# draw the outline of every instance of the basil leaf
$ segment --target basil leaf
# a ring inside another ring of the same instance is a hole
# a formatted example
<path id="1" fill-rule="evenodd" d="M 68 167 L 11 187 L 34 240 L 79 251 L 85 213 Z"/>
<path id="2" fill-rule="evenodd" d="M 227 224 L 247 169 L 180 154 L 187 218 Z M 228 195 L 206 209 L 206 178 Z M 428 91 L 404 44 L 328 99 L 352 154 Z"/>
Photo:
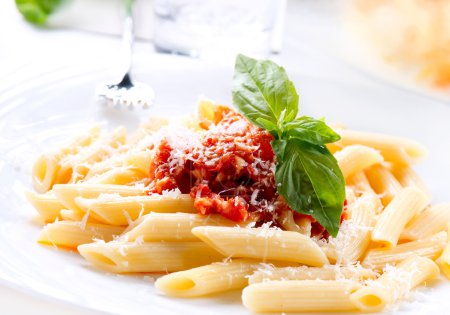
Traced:
<path id="1" fill-rule="evenodd" d="M 279 194 L 283 196 L 288 204 L 293 210 L 313 216 L 331 235 L 336 236 L 338 232 L 345 195 L 345 182 L 336 160 L 324 145 L 339 140 L 340 136 L 327 126 L 324 121 L 305 116 L 296 119 L 298 111 L 298 95 L 293 84 L 289 79 L 284 69 L 270 61 L 259 61 L 239 54 L 236 61 L 233 85 L 233 102 L 240 112 L 252 123 L 270 132 L 276 138 L 271 143 L 277 159 L 275 178 Z"/>
<path id="2" fill-rule="evenodd" d="M 270 132 L 279 130 L 278 129 L 278 126 L 272 122 L 260 117 L 256 119 L 256 122 L 262 126 L 263 126 L 263 128 Z"/>
<path id="3" fill-rule="evenodd" d="M 272 141 L 274 150 L 277 156 L 277 163 L 275 175 L 278 191 L 285 199 L 289 206 L 294 210 L 301 213 L 310 215 L 320 223 L 332 236 L 336 236 L 339 230 L 340 220 L 341 215 L 345 198 L 345 182 L 336 160 L 326 147 L 314 145 L 295 139 L 290 139 L 289 141 L 279 140 Z"/>
<path id="4" fill-rule="evenodd" d="M 284 69 L 273 62 L 268 60 L 261 61 L 250 58 L 243 55 L 238 55 L 236 60 L 232 92 L 233 102 L 240 112 L 252 123 L 260 127 L 265 128 L 264 124 L 258 118 L 263 119 L 279 127 L 280 118 L 283 111 L 285 111 L 283 120 L 287 122 L 295 119 L 298 111 L 298 95 L 293 84 L 289 79 Z"/>
<path id="5" fill-rule="evenodd" d="M 284 154 L 287 143 L 287 141 L 285 140 L 272 140 L 271 142 L 271 146 L 276 156 L 277 160 L 277 164 L 281 163 L 284 159 Z"/>
<path id="6" fill-rule="evenodd" d="M 24 17 L 27 21 L 34 24 L 41 25 L 46 22 L 49 15 L 54 12 L 55 9 L 60 6 L 63 0 L 16 0 L 15 2 L 17 7 L 19 11 Z"/>
<path id="7" fill-rule="evenodd" d="M 284 136 L 288 138 L 295 138 L 313 144 L 319 145 L 323 145 L 327 143 L 332 143 L 340 140 L 340 136 L 322 120 L 318 120 L 307 116 L 303 116 L 291 122 L 284 123 Z"/>

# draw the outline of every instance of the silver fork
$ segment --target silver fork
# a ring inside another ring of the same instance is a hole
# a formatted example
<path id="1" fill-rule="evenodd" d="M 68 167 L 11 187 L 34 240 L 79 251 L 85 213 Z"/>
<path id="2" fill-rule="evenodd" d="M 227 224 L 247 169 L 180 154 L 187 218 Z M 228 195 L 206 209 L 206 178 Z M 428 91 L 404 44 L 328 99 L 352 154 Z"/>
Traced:
<path id="1" fill-rule="evenodd" d="M 133 6 L 134 0 L 125 0 L 126 12 L 123 31 L 123 48 L 125 53 L 124 66 L 125 74 L 120 82 L 116 84 L 108 84 L 104 83 L 99 85 L 96 89 L 97 98 L 101 103 L 118 108 L 125 107 L 132 110 L 135 107 L 149 108 L 153 103 L 155 96 L 154 90 L 149 86 L 143 83 L 132 81 L 131 76 L 134 38 L 133 23 Z"/>

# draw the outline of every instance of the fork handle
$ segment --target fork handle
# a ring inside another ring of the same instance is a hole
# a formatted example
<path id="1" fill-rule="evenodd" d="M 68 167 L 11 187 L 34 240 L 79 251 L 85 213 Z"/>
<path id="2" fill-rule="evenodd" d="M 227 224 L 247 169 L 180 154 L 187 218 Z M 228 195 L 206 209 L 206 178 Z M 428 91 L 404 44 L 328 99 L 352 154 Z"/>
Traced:
<path id="1" fill-rule="evenodd" d="M 132 69 L 133 46 L 134 40 L 134 31 L 133 14 L 133 10 L 134 0 L 124 0 L 125 10 L 125 16 L 124 20 L 123 25 L 122 43 L 124 52 L 124 73 L 130 74 Z"/>

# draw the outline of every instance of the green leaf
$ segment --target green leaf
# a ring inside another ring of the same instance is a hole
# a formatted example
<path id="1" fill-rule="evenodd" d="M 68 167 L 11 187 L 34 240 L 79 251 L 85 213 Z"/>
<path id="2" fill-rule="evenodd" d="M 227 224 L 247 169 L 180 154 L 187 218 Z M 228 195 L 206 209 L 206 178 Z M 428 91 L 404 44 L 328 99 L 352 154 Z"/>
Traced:
<path id="1" fill-rule="evenodd" d="M 275 178 L 279 194 L 283 196 L 293 210 L 313 216 L 331 235 L 336 236 L 338 232 L 345 195 L 345 183 L 341 172 L 335 159 L 324 145 L 339 140 L 340 136 L 322 121 L 309 117 L 296 118 L 298 111 L 298 96 L 294 86 L 283 68 L 270 61 L 259 61 L 239 54 L 236 61 L 233 85 L 233 102 L 238 109 L 248 120 L 256 125 L 269 131 L 276 138 L 271 143 L 277 159 Z"/>
<path id="2" fill-rule="evenodd" d="M 295 139 L 290 139 L 289 141 L 281 140 L 276 140 L 272 141 L 274 150 L 277 156 L 277 164 L 275 175 L 278 191 L 285 199 L 289 206 L 294 210 L 301 213 L 310 215 L 320 223 L 332 236 L 336 236 L 339 230 L 340 220 L 341 215 L 345 198 L 345 182 L 336 160 L 326 147 L 315 145 Z"/>
<path id="3" fill-rule="evenodd" d="M 260 117 L 256 119 L 256 122 L 260 125 L 265 129 L 269 131 L 269 132 L 276 131 L 278 130 L 278 126 L 272 122 L 266 119 Z"/>
<path id="4" fill-rule="evenodd" d="M 273 62 L 268 60 L 256 60 L 242 55 L 238 55 L 236 60 L 232 92 L 233 102 L 240 112 L 252 123 L 260 127 L 265 128 L 261 119 L 279 127 L 279 121 L 291 121 L 295 119 L 298 111 L 298 95 L 293 84 L 289 79 L 284 69 Z M 284 119 L 279 119 L 284 111 Z"/>
<path id="5" fill-rule="evenodd" d="M 332 143 L 340 140 L 340 136 L 322 120 L 318 120 L 307 116 L 303 116 L 291 122 L 284 123 L 284 133 L 283 137 L 290 138 L 295 138 L 313 144 L 319 145 L 323 145 L 327 143 Z"/>
<path id="6" fill-rule="evenodd" d="M 277 164 L 282 162 L 284 159 L 284 154 L 287 143 L 287 141 L 285 140 L 272 140 L 271 142 L 271 146 L 273 150 L 276 155 L 277 160 Z"/>
<path id="7" fill-rule="evenodd" d="M 24 17 L 28 22 L 38 25 L 43 25 L 47 20 L 49 15 L 55 11 L 55 9 L 59 7 L 64 0 L 16 0 L 15 2 L 17 7 L 19 11 Z"/>

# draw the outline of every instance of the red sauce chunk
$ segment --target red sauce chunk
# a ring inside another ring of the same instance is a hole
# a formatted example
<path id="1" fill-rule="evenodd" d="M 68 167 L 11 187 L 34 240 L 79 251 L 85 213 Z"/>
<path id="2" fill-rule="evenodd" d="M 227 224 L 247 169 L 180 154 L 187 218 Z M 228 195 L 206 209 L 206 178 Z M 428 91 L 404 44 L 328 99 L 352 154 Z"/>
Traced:
<path id="1" fill-rule="evenodd" d="M 154 159 L 151 165 L 150 173 L 154 178 L 151 193 L 161 194 L 168 190 L 178 189 L 183 193 L 189 193 L 194 199 L 194 205 L 198 212 L 205 215 L 212 213 L 217 213 L 236 222 L 240 222 L 250 219 L 257 222 L 257 226 L 271 221 L 275 226 L 282 226 L 278 219 L 282 211 L 291 211 L 282 197 L 277 193 L 274 175 L 276 160 L 270 144 L 273 137 L 270 133 L 250 123 L 240 114 L 227 107 L 219 107 L 215 114 L 214 121 L 204 131 L 196 132 L 198 139 L 192 139 L 192 144 L 181 148 L 175 148 L 168 139 L 163 138 L 156 147 Z M 313 233 L 323 234 L 324 230 L 318 223 L 313 220 Z M 303 215 L 295 213 L 297 217 Z"/>

